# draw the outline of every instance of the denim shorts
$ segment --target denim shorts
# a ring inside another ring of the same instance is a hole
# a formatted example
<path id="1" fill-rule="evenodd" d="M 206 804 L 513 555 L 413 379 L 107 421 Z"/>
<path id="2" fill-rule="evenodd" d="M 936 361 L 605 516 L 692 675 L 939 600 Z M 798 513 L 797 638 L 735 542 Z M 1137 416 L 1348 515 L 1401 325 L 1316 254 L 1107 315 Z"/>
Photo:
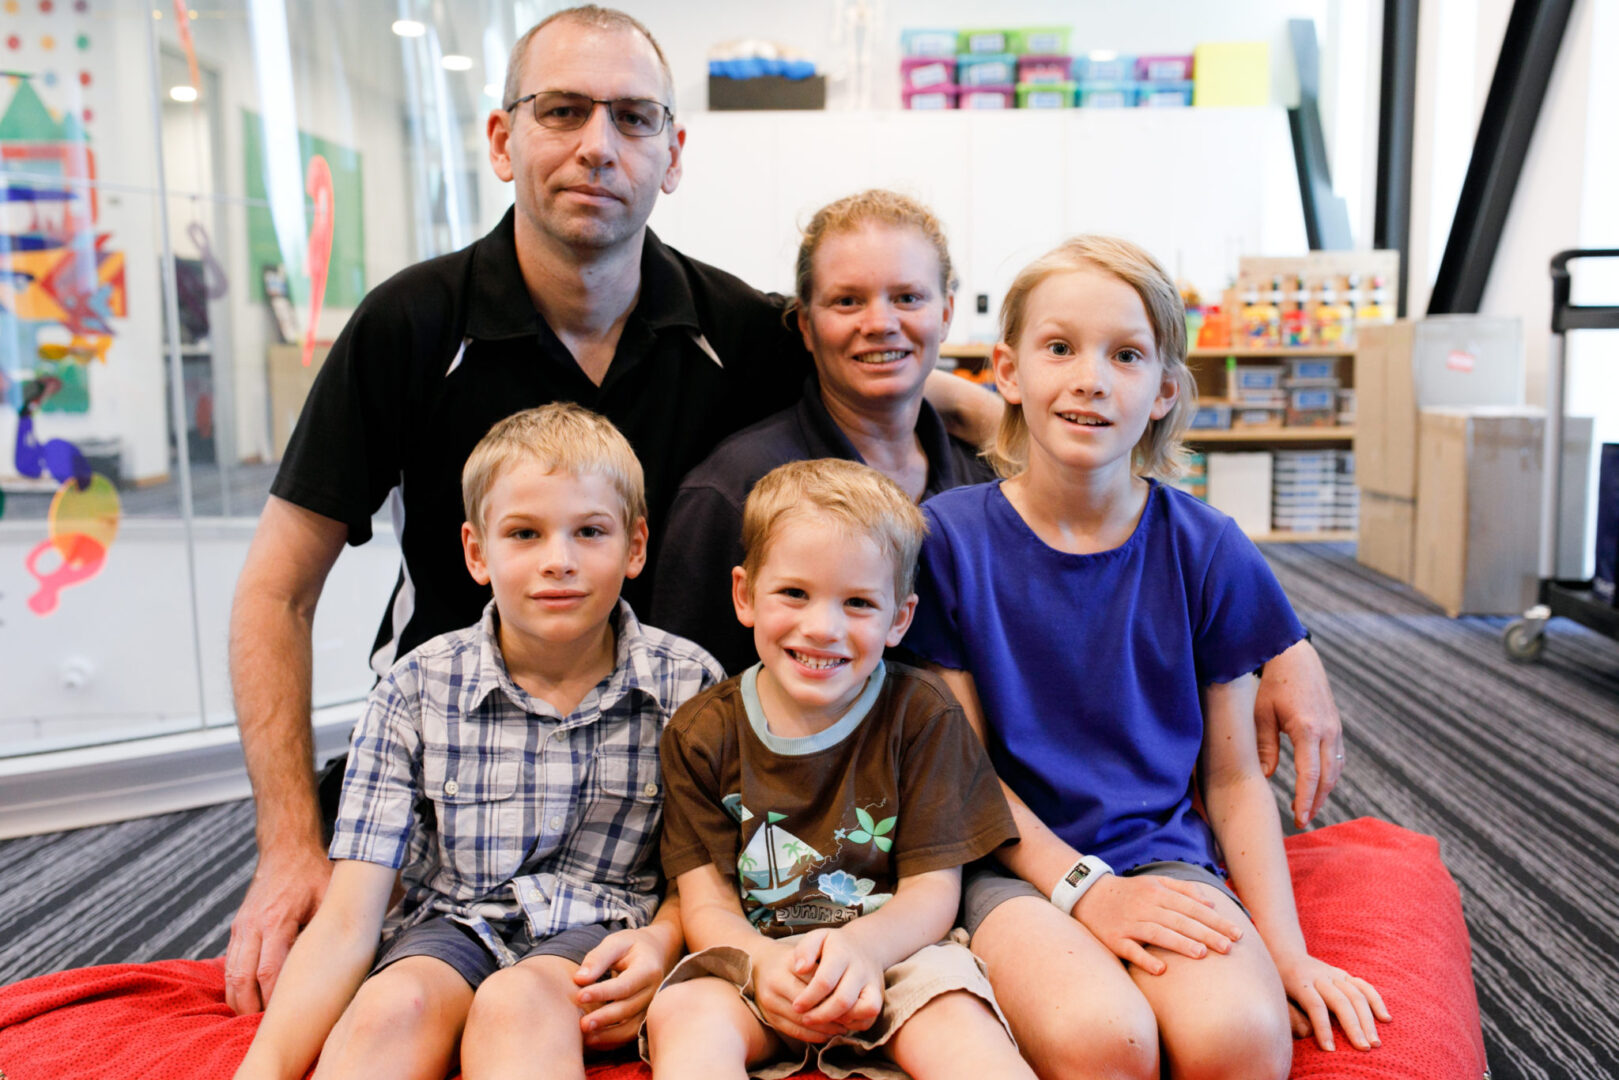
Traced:
<path id="1" fill-rule="evenodd" d="M 374 975 L 396 961 L 413 956 L 428 956 L 442 961 L 452 967 L 474 990 L 501 965 L 472 929 L 446 916 L 436 916 L 401 931 L 381 953 L 369 975 Z M 526 933 L 510 943 L 520 960 L 535 956 L 559 956 L 580 964 L 590 951 L 610 934 L 627 926 L 623 921 L 570 928 L 538 942 L 527 941 Z"/>
<path id="2" fill-rule="evenodd" d="M 963 877 L 962 900 L 959 922 L 970 935 L 975 935 L 983 920 L 1000 904 L 1017 897 L 1028 896 L 1049 903 L 1049 898 L 1029 882 L 1010 874 L 994 858 L 985 858 L 966 867 Z M 1130 877 L 1144 875 L 1163 876 L 1210 885 L 1231 898 L 1248 915 L 1248 911 L 1224 879 L 1204 866 L 1178 861 L 1162 861 L 1144 864 L 1127 871 L 1121 876 Z"/>

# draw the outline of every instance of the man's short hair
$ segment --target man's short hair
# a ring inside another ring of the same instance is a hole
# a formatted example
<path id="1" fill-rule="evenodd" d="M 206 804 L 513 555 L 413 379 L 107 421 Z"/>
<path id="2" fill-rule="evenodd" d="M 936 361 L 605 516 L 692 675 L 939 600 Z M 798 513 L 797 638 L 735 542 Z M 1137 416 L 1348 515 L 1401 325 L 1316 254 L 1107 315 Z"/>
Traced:
<path id="1" fill-rule="evenodd" d="M 485 530 L 484 510 L 488 493 L 502 472 L 521 460 L 537 463 L 549 471 L 580 475 L 593 474 L 605 477 L 620 497 L 626 530 L 646 516 L 643 469 L 628 441 L 609 420 L 576 404 L 559 402 L 519 412 L 496 423 L 474 448 L 462 469 L 462 493 L 466 519 L 481 538 Z"/>
<path id="2" fill-rule="evenodd" d="M 646 26 L 633 17 L 616 9 L 587 4 L 555 12 L 534 25 L 517 40 L 510 54 L 501 105 L 503 109 L 523 95 L 522 85 L 525 75 L 526 53 L 531 40 L 538 32 L 554 22 L 565 20 L 574 24 L 605 31 L 628 31 L 640 34 L 651 46 L 657 58 L 663 79 L 666 99 L 663 103 L 672 113 L 674 109 L 674 83 L 671 70 L 663 50 Z"/>
<path id="3" fill-rule="evenodd" d="M 750 591 L 776 537 L 793 519 L 817 514 L 830 519 L 849 535 L 869 537 L 892 563 L 896 603 L 911 594 L 919 551 L 927 528 L 918 508 L 895 482 L 875 469 L 857 462 L 829 458 L 793 462 L 777 467 L 758 481 L 746 499 L 743 515 L 744 570 Z"/>

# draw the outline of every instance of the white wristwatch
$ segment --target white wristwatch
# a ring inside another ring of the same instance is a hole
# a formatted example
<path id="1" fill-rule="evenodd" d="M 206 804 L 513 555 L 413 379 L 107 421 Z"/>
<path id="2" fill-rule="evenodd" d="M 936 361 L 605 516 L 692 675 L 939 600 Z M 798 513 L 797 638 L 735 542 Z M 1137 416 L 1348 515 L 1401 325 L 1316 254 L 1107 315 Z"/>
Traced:
<path id="1" fill-rule="evenodd" d="M 1057 881 L 1050 894 L 1051 902 L 1066 915 L 1071 914 L 1074 906 L 1089 888 L 1102 877 L 1113 873 L 1112 868 L 1104 861 L 1095 855 L 1086 855 L 1081 858 Z"/>

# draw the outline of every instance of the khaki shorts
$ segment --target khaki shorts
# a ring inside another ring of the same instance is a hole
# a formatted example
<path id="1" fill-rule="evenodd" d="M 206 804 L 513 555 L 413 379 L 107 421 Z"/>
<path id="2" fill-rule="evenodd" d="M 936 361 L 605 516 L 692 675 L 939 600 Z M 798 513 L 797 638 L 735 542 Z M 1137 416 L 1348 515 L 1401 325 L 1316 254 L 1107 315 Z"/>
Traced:
<path id="1" fill-rule="evenodd" d="M 1010 1029 L 995 1000 L 981 961 L 956 940 L 949 939 L 923 948 L 886 971 L 883 1008 L 877 1020 L 865 1031 L 835 1038 L 824 1044 L 807 1044 L 777 1033 L 783 1046 L 782 1053 L 749 1069 L 749 1077 L 771 1080 L 793 1076 L 813 1065 L 834 1080 L 860 1075 L 875 1080 L 908 1080 L 907 1074 L 896 1066 L 881 1048 L 928 1000 L 962 989 L 985 1001 L 1012 1039 Z M 685 957 L 669 974 L 660 988 L 709 975 L 733 984 L 754 1016 L 769 1029 L 770 1025 L 755 1001 L 751 958 L 740 949 L 720 945 Z M 645 1024 L 640 1037 L 641 1057 L 651 1063 Z"/>

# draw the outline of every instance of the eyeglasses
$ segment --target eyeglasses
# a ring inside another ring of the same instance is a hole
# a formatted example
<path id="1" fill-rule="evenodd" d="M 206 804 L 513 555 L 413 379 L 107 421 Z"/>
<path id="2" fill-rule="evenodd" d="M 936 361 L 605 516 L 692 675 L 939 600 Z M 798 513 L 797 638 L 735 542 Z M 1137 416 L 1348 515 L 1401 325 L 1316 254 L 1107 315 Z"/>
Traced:
<path id="1" fill-rule="evenodd" d="M 505 106 L 506 111 L 513 112 L 524 103 L 532 100 L 534 118 L 538 124 L 552 130 L 571 131 L 583 128 L 589 121 L 597 105 L 605 106 L 616 129 L 626 136 L 641 138 L 656 136 L 664 130 L 667 119 L 672 119 L 672 111 L 662 103 L 652 99 L 626 98 L 607 100 L 593 99 L 583 94 L 561 91 L 541 91 L 519 98 Z"/>

